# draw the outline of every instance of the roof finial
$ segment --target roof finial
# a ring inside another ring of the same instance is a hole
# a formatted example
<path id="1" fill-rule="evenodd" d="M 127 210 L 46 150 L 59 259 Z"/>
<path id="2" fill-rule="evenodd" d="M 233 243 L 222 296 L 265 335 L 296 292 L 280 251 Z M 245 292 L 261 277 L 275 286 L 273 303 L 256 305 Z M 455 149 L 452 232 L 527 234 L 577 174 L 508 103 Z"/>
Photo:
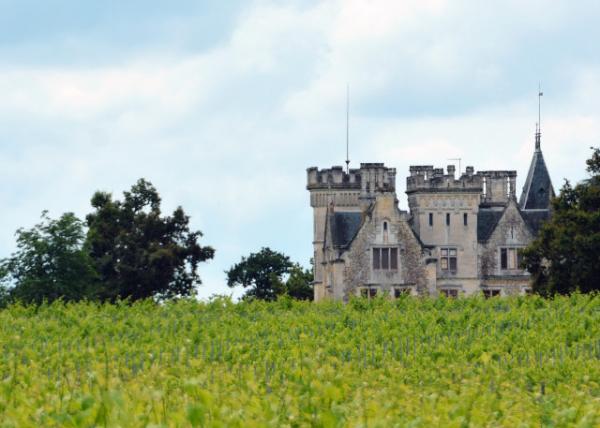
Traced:
<path id="1" fill-rule="evenodd" d="M 535 147 L 536 151 L 540 151 L 541 149 L 541 97 L 543 96 L 543 92 L 541 90 L 541 84 L 539 84 L 538 87 L 538 121 L 536 125 L 535 143 Z"/>
<path id="2" fill-rule="evenodd" d="M 349 155 L 349 82 L 347 85 L 347 96 L 346 111 L 347 115 L 346 138 L 346 172 L 349 173 L 349 166 L 350 162 Z"/>

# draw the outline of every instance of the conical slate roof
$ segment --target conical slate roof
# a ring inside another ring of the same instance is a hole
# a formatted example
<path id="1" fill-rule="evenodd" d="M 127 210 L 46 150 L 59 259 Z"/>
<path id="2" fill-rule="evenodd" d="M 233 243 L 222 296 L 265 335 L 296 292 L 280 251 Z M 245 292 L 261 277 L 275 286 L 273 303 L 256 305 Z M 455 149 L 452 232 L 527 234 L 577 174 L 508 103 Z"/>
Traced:
<path id="1" fill-rule="evenodd" d="M 538 133 L 536 136 L 536 147 L 531 164 L 519 203 L 521 210 L 537 210 L 550 208 L 550 201 L 555 195 L 547 167 L 544 160 L 540 145 L 540 137 Z"/>

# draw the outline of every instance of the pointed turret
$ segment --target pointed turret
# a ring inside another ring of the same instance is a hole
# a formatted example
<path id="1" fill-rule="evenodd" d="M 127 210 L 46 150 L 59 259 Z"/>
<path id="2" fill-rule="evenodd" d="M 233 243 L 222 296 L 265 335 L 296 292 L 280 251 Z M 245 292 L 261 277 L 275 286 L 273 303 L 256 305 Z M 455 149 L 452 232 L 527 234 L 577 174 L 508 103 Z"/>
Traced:
<path id="1" fill-rule="evenodd" d="M 555 195 L 547 167 L 545 163 L 541 149 L 541 134 L 539 126 L 536 131 L 535 140 L 535 150 L 526 180 L 524 185 L 519 204 L 522 210 L 548 210 L 550 207 L 550 201 Z"/>

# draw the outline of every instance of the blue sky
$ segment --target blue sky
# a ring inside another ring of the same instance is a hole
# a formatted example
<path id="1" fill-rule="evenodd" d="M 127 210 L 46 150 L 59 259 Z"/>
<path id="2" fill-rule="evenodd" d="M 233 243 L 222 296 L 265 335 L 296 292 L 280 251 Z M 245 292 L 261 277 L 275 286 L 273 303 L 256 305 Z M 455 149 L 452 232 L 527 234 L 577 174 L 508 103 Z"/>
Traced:
<path id="1" fill-rule="evenodd" d="M 191 217 L 193 226 L 205 232 L 204 242 L 217 248 L 216 258 L 201 267 L 200 297 L 229 292 L 223 271 L 248 253 L 269 245 L 307 266 L 311 253 L 312 218 L 305 186 L 306 167 L 342 165 L 345 154 L 345 87 L 351 85 L 351 159 L 355 167 L 360 162 L 383 162 L 397 168 L 401 207 L 407 208 L 402 192 L 409 164 L 448 165 L 448 158 L 463 157 L 462 166 L 474 165 L 476 169 L 517 169 L 521 187 L 532 155 L 537 108 L 537 84 L 541 81 L 543 89 L 542 146 L 556 189 L 566 177 L 574 181 L 585 178 L 584 165 L 591 145 L 600 145 L 600 59 L 597 43 L 600 38 L 600 4 L 596 1 L 524 1 L 480 2 L 431 0 L 409 1 L 280 1 L 150 2 L 0 1 L 0 207 L 0 258 L 14 250 L 14 230 L 34 225 L 45 208 L 55 217 L 68 210 L 84 217 L 93 191 L 101 189 L 118 195 L 142 176 L 154 183 L 162 195 L 165 212 L 181 204 Z"/>

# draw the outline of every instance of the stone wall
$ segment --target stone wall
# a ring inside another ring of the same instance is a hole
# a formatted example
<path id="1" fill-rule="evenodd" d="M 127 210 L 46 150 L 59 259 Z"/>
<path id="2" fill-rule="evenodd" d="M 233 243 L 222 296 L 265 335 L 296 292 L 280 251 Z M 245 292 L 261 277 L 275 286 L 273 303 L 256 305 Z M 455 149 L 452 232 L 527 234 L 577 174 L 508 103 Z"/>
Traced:
<path id="1" fill-rule="evenodd" d="M 344 299 L 357 292 L 358 287 L 369 285 L 378 285 L 382 291 L 391 293 L 394 286 L 413 286 L 418 293 L 425 293 L 427 289 L 427 277 L 423 260 L 423 251 L 407 221 L 406 215 L 398 210 L 394 192 L 386 192 L 377 195 L 375 202 L 366 213 L 365 222 L 361 230 L 355 238 L 349 251 L 344 254 L 344 272 L 345 282 Z M 398 247 L 399 255 L 399 261 L 398 270 L 376 271 L 372 270 L 372 247 Z M 386 221 L 388 230 L 384 232 L 383 225 Z"/>

